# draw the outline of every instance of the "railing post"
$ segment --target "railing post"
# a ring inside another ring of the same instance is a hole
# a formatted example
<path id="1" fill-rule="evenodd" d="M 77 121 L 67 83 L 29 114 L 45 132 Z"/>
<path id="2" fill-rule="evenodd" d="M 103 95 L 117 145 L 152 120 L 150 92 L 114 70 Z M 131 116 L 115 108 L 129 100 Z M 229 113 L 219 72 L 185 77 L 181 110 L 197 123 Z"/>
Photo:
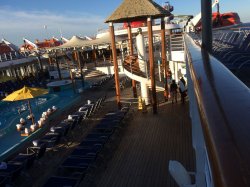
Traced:
<path id="1" fill-rule="evenodd" d="M 211 0 L 201 0 L 201 9 L 202 21 L 201 19 L 202 25 L 202 47 L 206 49 L 209 52 L 213 51 L 212 50 L 212 15 Z"/>

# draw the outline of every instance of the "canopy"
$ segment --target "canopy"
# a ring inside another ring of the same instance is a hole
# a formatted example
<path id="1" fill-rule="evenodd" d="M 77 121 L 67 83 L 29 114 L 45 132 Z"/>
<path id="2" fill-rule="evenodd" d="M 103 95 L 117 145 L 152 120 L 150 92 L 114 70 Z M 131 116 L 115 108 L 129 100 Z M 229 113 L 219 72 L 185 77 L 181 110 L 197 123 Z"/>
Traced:
<path id="1" fill-rule="evenodd" d="M 5 101 L 16 101 L 29 99 L 34 98 L 38 96 L 43 95 L 48 93 L 48 90 L 39 88 L 32 88 L 24 86 L 23 88 L 14 92 L 9 95 L 4 99 L 2 100 Z"/>
<path id="2" fill-rule="evenodd" d="M 43 95 L 48 93 L 48 90 L 39 88 L 32 88 L 24 86 L 23 88 L 12 93 L 6 97 L 3 101 L 16 101 L 23 100 L 34 98 L 38 96 Z M 31 106 L 29 101 L 29 99 L 28 101 L 28 105 L 33 125 L 34 123 L 34 114 L 33 116 Z"/>
<path id="3" fill-rule="evenodd" d="M 153 19 L 158 18 L 169 16 L 172 14 L 152 0 L 124 0 L 120 6 L 112 13 L 112 15 L 107 18 L 105 22 L 109 22 L 120 23 L 133 21 L 140 20 L 145 20 L 149 17 L 152 17 Z"/>
<path id="4" fill-rule="evenodd" d="M 110 44 L 111 42 L 111 40 L 109 32 L 102 34 L 102 37 L 91 40 L 86 40 L 77 36 L 73 36 L 69 41 L 64 44 L 60 46 L 56 47 L 56 49 L 69 48 L 86 47 L 95 45 L 99 45 Z M 122 41 L 122 38 L 120 37 L 116 37 L 116 42 Z"/>

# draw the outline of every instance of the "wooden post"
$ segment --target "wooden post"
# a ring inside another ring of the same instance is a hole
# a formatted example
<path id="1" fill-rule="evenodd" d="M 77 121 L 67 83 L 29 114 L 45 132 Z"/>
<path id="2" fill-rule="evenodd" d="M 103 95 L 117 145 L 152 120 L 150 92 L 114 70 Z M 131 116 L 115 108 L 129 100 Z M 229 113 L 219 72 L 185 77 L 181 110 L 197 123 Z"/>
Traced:
<path id="1" fill-rule="evenodd" d="M 37 59 L 40 66 L 40 69 L 43 74 L 43 65 L 39 54 L 37 54 Z"/>
<path id="2" fill-rule="evenodd" d="M 52 57 L 50 57 L 48 58 L 49 62 L 50 67 L 52 64 Z"/>
<path id="3" fill-rule="evenodd" d="M 14 68 L 13 67 L 15 76 L 16 79 L 20 79 L 18 73 L 17 74 L 17 70 L 18 69 Z"/>
<path id="4" fill-rule="evenodd" d="M 75 86 L 74 77 L 72 71 L 70 69 L 70 76 L 72 84 L 72 88 L 74 92 L 75 94 L 76 92 Z"/>
<path id="5" fill-rule="evenodd" d="M 84 86 L 84 79 L 82 69 L 82 62 L 81 64 L 82 61 L 80 57 L 80 52 L 78 51 L 76 51 L 77 55 L 78 65 L 80 72 L 82 84 L 83 88 Z"/>
<path id="6" fill-rule="evenodd" d="M 127 30 L 128 34 L 128 43 L 130 51 L 130 54 L 132 57 L 133 53 L 133 44 L 132 35 L 131 26 L 129 22 L 128 24 Z"/>
<path id="7" fill-rule="evenodd" d="M 154 59 L 153 44 L 153 40 L 152 23 L 152 19 L 149 17 L 147 20 L 148 33 L 148 37 L 149 53 L 150 70 L 151 85 L 152 93 L 152 101 L 153 113 L 156 114 L 157 114 L 157 102 L 156 93 L 155 76 Z"/>
<path id="8" fill-rule="evenodd" d="M 78 60 L 78 56 L 77 51 L 72 52 L 75 54 L 73 54 L 74 58 L 73 58 L 75 61 L 76 63 Z"/>
<path id="9" fill-rule="evenodd" d="M 97 64 L 97 55 L 96 53 L 97 49 L 96 51 L 95 46 L 93 46 L 93 58 L 95 66 L 96 68 Z"/>
<path id="10" fill-rule="evenodd" d="M 121 109 L 120 94 L 120 89 L 119 76 L 118 69 L 117 56 L 115 40 L 114 27 L 112 22 L 109 23 L 109 27 L 111 38 L 112 55 L 113 57 L 114 73 L 116 89 L 116 97 L 118 108 L 119 109 Z"/>
<path id="11" fill-rule="evenodd" d="M 165 23 L 164 18 L 161 18 L 161 45 L 162 43 L 161 49 L 161 53 L 162 63 L 164 71 L 165 82 L 163 83 L 165 84 L 164 87 L 165 87 L 164 94 L 165 101 L 168 101 L 168 87 L 167 76 L 167 72 L 168 68 L 167 70 L 166 54 L 166 45 L 165 28 Z"/>
<path id="12" fill-rule="evenodd" d="M 58 72 L 59 78 L 61 81 L 62 79 L 62 78 L 59 65 L 57 58 L 57 55 L 55 53 L 55 60 Z"/>
<path id="13" fill-rule="evenodd" d="M 130 55 L 133 56 L 133 40 L 132 35 L 130 22 L 128 22 L 128 29 L 127 27 L 128 33 L 128 39 L 129 43 Z M 136 81 L 132 79 L 132 84 L 133 94 L 134 98 L 137 98 L 136 82 Z"/>
<path id="14" fill-rule="evenodd" d="M 109 48 L 110 58 L 110 63 L 112 63 L 112 57 L 113 59 L 112 54 L 112 49 L 109 45 L 108 50 Z"/>

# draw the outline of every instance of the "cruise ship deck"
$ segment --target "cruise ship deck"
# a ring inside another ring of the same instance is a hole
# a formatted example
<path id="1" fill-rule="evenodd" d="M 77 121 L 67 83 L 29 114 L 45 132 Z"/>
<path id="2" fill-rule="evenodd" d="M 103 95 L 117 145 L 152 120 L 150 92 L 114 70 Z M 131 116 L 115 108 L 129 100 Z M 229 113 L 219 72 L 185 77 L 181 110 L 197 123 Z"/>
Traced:
<path id="1" fill-rule="evenodd" d="M 191 124 L 189 114 L 188 103 L 184 104 L 184 105 L 180 103 L 176 104 L 167 103 L 169 104 L 164 104 L 159 107 L 159 112 L 157 116 L 153 115 L 151 111 L 147 113 L 135 112 L 132 119 L 123 130 L 122 138 L 116 150 L 112 153 L 111 158 L 105 165 L 105 167 L 94 176 L 91 186 L 109 187 L 146 186 L 144 187 L 159 186 L 173 187 L 177 185 L 171 177 L 168 170 L 168 164 L 170 160 L 178 160 L 190 171 L 194 171 L 195 155 L 192 146 Z M 85 186 L 84 181 L 81 186 Z"/>
<path id="2" fill-rule="evenodd" d="M 154 186 L 181 187 L 185 186 L 210 187 L 250 187 L 250 143 L 249 139 L 250 125 L 250 93 L 249 86 L 250 58 L 249 54 L 250 46 L 250 30 L 236 27 L 237 31 L 227 28 L 217 31 L 212 28 L 211 13 L 209 9 L 212 1 L 202 1 L 202 18 L 198 16 L 202 24 L 201 30 L 197 30 L 191 22 L 184 28 L 170 28 L 173 8 L 170 4 L 164 8 L 153 1 L 143 0 L 124 0 L 121 4 L 105 22 L 109 24 L 109 31 L 104 38 L 86 41 L 79 37 L 74 37 L 66 44 L 44 50 L 44 58 L 57 69 L 55 78 L 64 79 L 61 75 L 61 68 L 69 72 L 73 83 L 72 69 L 84 83 L 84 66 L 88 63 L 92 63 L 94 70 L 101 71 L 109 76 L 93 84 L 90 89 L 80 93 L 81 101 L 70 110 L 64 109 L 59 119 L 50 122 L 46 127 L 47 132 L 26 147 L 5 160 L 7 168 L 0 170 L 0 186 L 6 184 L 20 187 L 39 186 L 57 186 L 61 187 L 70 186 L 96 186 L 101 187 Z M 183 96 L 187 93 L 185 104 L 179 102 L 172 104 L 168 99 L 171 94 L 169 87 L 173 79 L 179 84 L 178 94 Z M 127 28 L 124 28 L 123 39 L 116 36 L 114 27 L 118 23 L 127 23 Z M 140 28 L 136 34 L 131 27 L 131 22 L 141 20 L 146 24 L 145 30 Z M 159 32 L 154 33 L 153 24 L 156 19 L 160 19 Z M 3 73 L 11 74 L 11 68 L 7 68 Z M 102 58 L 102 67 L 97 65 Z M 86 104 L 87 99 L 95 100 Z M 44 66 L 40 60 L 41 71 Z M 8 60 L 6 53 L 3 60 Z M 215 1 L 212 6 L 219 2 Z M 28 152 L 33 149 L 33 153 Z"/>

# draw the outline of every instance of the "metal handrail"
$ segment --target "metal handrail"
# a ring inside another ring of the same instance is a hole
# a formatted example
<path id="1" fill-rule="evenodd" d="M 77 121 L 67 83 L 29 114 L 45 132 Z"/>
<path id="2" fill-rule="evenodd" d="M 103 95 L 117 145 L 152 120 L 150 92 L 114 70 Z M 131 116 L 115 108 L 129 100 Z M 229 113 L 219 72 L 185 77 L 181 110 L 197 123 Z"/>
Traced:
<path id="1" fill-rule="evenodd" d="M 127 60 L 123 61 L 123 67 L 132 74 L 139 75 L 137 76 L 142 76 L 143 74 L 143 77 L 147 77 L 148 76 L 147 73 L 142 72 L 140 69 L 139 65 L 135 63 L 132 59 L 132 57 L 128 57 L 130 58 L 129 61 L 129 66 Z M 136 61 L 137 60 L 137 57 L 135 57 L 136 59 L 133 59 Z M 145 69 L 147 70 L 147 68 L 142 68 Z M 146 63 L 145 64 L 146 66 Z"/>
<path id="2" fill-rule="evenodd" d="M 190 77 L 190 81 L 193 85 L 193 92 L 199 113 L 196 117 L 200 119 L 201 125 L 203 131 L 208 159 L 209 168 L 211 168 L 212 180 L 213 186 L 224 187 L 233 187 L 238 186 L 245 187 L 250 186 L 250 140 L 249 136 L 250 128 L 250 90 L 223 65 L 218 60 L 211 56 L 205 51 L 195 44 L 195 43 L 190 36 L 185 36 L 188 62 L 188 66 Z"/>

